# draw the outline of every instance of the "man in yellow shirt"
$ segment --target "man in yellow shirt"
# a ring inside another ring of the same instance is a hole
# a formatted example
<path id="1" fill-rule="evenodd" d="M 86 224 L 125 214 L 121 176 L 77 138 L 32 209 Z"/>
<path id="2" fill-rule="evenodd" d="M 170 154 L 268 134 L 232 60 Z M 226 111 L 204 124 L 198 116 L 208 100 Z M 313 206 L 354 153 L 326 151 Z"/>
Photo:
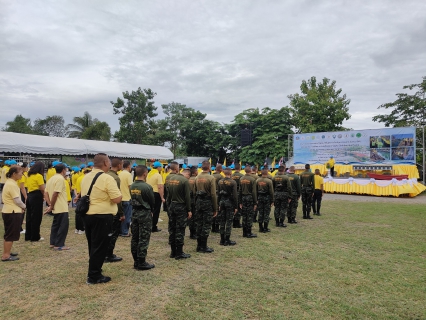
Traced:
<path id="1" fill-rule="evenodd" d="M 57 161 L 52 162 L 54 163 L 49 163 L 48 165 L 48 169 L 46 173 L 46 184 L 50 179 L 50 178 L 54 176 L 56 173 L 55 166 L 60 163 Z"/>
<path id="2" fill-rule="evenodd" d="M 81 186 L 81 196 L 86 195 L 96 175 L 100 174 L 93 187 L 90 196 L 90 206 L 88 212 L 84 217 L 89 253 L 89 266 L 88 271 L 87 284 L 96 284 L 109 282 L 112 278 L 102 275 L 102 268 L 110 241 L 109 234 L 112 228 L 113 216 L 118 212 L 117 204 L 121 202 L 122 196 L 116 182 L 112 176 L 103 173 L 108 172 L 111 162 L 107 155 L 101 153 L 94 156 L 94 169 L 83 178 Z"/>
<path id="3" fill-rule="evenodd" d="M 69 250 L 70 248 L 64 245 L 68 233 L 69 223 L 68 200 L 67 192 L 65 184 L 66 183 L 65 179 L 66 171 L 66 167 L 62 164 L 57 164 L 54 168 L 56 172 L 54 176 L 50 178 L 46 185 L 45 192 L 45 199 L 49 206 L 47 208 L 44 213 L 53 212 L 53 220 L 51 228 L 50 243 L 50 247 L 56 250 Z"/>
<path id="4" fill-rule="evenodd" d="M 2 167 L 0 180 L 1 188 L 2 190 L 6 180 L 7 180 L 6 175 L 10 168 L 10 160 L 5 160 L 4 166 Z"/>
<path id="5" fill-rule="evenodd" d="M 133 178 L 131 174 L 131 166 L 130 161 L 123 161 L 123 170 L 118 174 L 120 181 L 120 190 L 122 194 L 122 205 L 124 213 L 124 221 L 121 222 L 121 230 L 120 235 L 126 237 L 130 236 L 129 233 L 129 229 L 132 217 L 132 208 L 130 200 L 131 200 L 130 190 L 130 186 L 131 186 L 133 182 Z"/>
<path id="6" fill-rule="evenodd" d="M 157 225 L 161 208 L 161 203 L 165 202 L 164 195 L 164 184 L 163 179 L 159 171 L 162 167 L 162 165 L 159 161 L 155 161 L 153 165 L 153 169 L 147 179 L 147 183 L 153 188 L 155 200 L 155 205 L 153 214 L 152 225 L 152 232 L 157 232 L 161 231 Z"/>
<path id="7" fill-rule="evenodd" d="M 316 215 L 321 216 L 320 212 L 322 196 L 324 189 L 323 190 L 324 181 L 323 177 L 321 177 L 319 169 L 315 169 L 314 184 L 314 192 L 313 196 L 312 201 L 313 214 Z"/>
<path id="8" fill-rule="evenodd" d="M 330 176 L 333 177 L 334 177 L 334 169 L 335 161 L 333 156 L 330 156 L 330 159 L 327 161 L 326 166 L 327 167 L 328 165 L 330 172 Z"/>

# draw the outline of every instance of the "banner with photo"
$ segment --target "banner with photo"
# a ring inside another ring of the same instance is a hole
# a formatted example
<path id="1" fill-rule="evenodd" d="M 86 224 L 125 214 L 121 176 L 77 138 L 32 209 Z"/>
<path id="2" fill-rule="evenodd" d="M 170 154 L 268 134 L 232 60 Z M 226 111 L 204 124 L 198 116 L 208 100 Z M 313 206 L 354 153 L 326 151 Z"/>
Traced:
<path id="1" fill-rule="evenodd" d="M 372 163 L 395 164 L 415 164 L 415 153 L 416 141 L 415 139 L 416 127 L 399 127 L 397 128 L 390 128 L 363 130 L 335 132 L 296 134 L 293 136 L 294 142 L 294 163 L 324 163 L 329 160 L 332 155 L 337 163 L 350 164 Z"/>

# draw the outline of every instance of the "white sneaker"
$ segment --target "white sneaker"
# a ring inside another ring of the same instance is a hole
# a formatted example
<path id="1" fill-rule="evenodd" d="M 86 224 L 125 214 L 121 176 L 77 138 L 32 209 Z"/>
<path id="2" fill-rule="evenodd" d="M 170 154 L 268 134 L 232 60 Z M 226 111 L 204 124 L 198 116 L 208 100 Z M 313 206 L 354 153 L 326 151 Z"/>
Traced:
<path id="1" fill-rule="evenodd" d="M 78 230 L 78 234 L 81 235 L 83 235 L 85 232 L 86 231 Z"/>
<path id="2" fill-rule="evenodd" d="M 19 233 L 21 234 L 25 234 L 26 232 L 26 230 L 24 229 Z"/>
<path id="3" fill-rule="evenodd" d="M 39 241 L 44 241 L 45 240 L 42 236 L 38 241 L 41 242 Z"/>
<path id="4" fill-rule="evenodd" d="M 78 234 L 79 230 L 75 229 L 75 234 Z"/>
<path id="5" fill-rule="evenodd" d="M 160 217 L 158 220 L 159 222 L 163 222 L 163 221 Z"/>

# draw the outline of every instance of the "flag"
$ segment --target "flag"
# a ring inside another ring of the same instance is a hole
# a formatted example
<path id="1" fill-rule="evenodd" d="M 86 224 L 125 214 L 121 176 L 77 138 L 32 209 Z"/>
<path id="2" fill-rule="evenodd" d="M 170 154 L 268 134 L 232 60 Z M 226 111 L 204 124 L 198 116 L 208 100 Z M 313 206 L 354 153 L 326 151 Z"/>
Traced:
<path id="1" fill-rule="evenodd" d="M 224 160 L 223 166 L 226 167 L 226 156 Z"/>
<path id="2" fill-rule="evenodd" d="M 275 162 L 275 156 L 271 165 L 271 168 L 275 168 L 275 164 L 276 160 Z"/>
<path id="3" fill-rule="evenodd" d="M 209 160 L 210 166 L 212 162 L 212 159 L 210 157 Z"/>
<path id="4" fill-rule="evenodd" d="M 283 164 L 283 157 L 281 157 L 279 161 L 279 166 L 282 166 Z"/>

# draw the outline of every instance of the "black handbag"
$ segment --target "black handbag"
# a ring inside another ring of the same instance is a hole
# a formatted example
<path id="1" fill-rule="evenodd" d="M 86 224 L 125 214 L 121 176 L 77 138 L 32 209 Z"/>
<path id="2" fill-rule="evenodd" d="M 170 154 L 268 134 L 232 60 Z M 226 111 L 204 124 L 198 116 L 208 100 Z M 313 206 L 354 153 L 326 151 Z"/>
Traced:
<path id="1" fill-rule="evenodd" d="M 87 194 L 79 199 L 76 204 L 75 214 L 82 216 L 85 216 L 89 209 L 90 203 L 90 196 L 93 186 L 95 183 L 97 179 L 103 172 L 100 172 L 96 174 L 91 184 Z"/>

